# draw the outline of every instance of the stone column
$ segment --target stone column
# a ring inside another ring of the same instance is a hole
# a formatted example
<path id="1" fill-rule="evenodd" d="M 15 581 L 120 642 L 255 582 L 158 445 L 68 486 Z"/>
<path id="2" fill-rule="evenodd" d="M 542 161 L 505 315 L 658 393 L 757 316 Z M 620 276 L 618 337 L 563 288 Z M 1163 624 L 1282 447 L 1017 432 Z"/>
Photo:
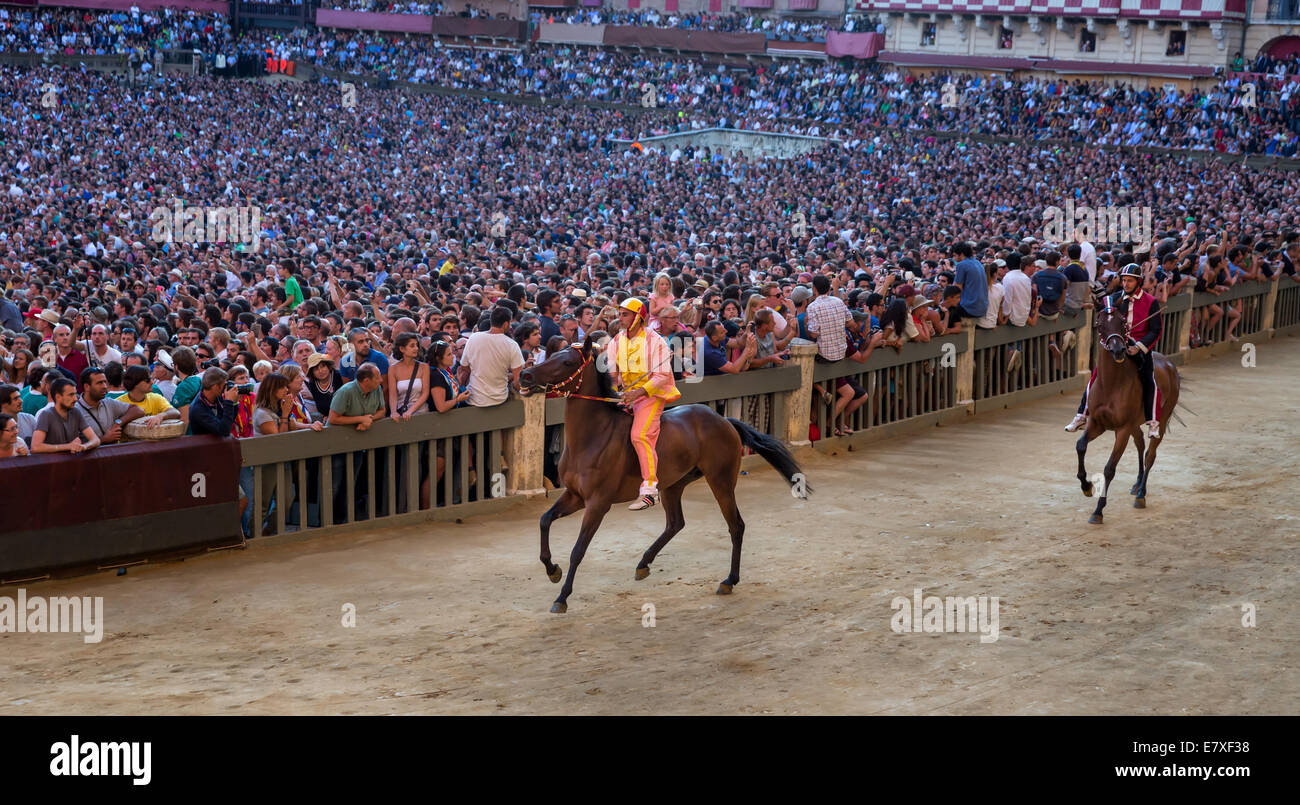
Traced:
<path id="1" fill-rule="evenodd" d="M 1186 355 L 1190 352 L 1190 340 L 1192 321 L 1195 312 L 1194 308 L 1190 306 L 1194 304 L 1195 300 L 1195 293 L 1189 288 L 1184 291 L 1190 298 L 1188 314 L 1184 317 L 1180 328 L 1178 345 L 1179 353 Z"/>
<path id="2" fill-rule="evenodd" d="M 504 433 L 504 450 L 508 463 L 507 495 L 538 495 L 544 493 L 545 409 L 546 395 L 538 393 L 519 397 L 524 407 L 524 421 L 522 425 Z"/>
<path id="3" fill-rule="evenodd" d="M 1093 329 L 1093 322 L 1095 311 L 1094 307 L 1084 308 L 1083 322 L 1077 334 L 1076 350 L 1077 354 L 1077 363 L 1076 374 L 1091 376 L 1091 352 L 1095 345 Z"/>
<path id="4" fill-rule="evenodd" d="M 784 421 L 774 423 L 773 431 L 791 448 L 811 445 L 808 437 L 813 383 L 814 359 L 818 352 L 816 344 L 796 337 L 789 345 L 790 359 L 787 365 L 797 366 L 800 370 L 801 376 L 799 387 L 787 392 L 782 392 L 784 405 L 778 406 Z"/>
<path id="5" fill-rule="evenodd" d="M 1273 335 L 1276 308 L 1281 275 L 1277 273 L 1271 279 L 1264 303 L 1265 307 L 1262 313 L 1261 332 L 1271 339 Z"/>
<path id="6" fill-rule="evenodd" d="M 967 407 L 968 413 L 973 413 L 974 393 L 975 356 L 976 327 L 973 320 L 967 319 L 963 324 L 963 330 L 962 334 L 966 340 L 966 350 L 957 356 L 956 405 Z"/>

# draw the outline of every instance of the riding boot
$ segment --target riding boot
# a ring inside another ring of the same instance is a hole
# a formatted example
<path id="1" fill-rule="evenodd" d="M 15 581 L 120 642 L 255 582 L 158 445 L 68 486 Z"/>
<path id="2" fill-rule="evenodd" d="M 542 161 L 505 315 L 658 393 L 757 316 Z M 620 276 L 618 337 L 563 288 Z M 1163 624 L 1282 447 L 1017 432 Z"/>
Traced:
<path id="1" fill-rule="evenodd" d="M 1159 414 L 1157 402 L 1157 391 L 1154 376 L 1154 362 L 1149 352 L 1143 356 L 1143 361 L 1139 368 L 1139 372 L 1142 383 L 1143 411 L 1147 418 L 1148 439 L 1159 439 Z"/>

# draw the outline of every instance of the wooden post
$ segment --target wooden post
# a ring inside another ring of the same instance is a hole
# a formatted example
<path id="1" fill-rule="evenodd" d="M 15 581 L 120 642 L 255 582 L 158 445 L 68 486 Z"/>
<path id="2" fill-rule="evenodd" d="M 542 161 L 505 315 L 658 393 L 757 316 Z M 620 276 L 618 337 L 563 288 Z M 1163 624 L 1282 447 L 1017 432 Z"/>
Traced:
<path id="1" fill-rule="evenodd" d="M 783 405 L 775 406 L 783 421 L 773 422 L 773 433 L 778 435 L 788 446 L 797 447 L 810 445 L 809 428 L 813 382 L 814 360 L 818 352 L 816 344 L 802 339 L 797 338 L 789 344 L 790 359 L 787 365 L 797 366 L 800 370 L 800 385 L 793 390 L 780 393 Z"/>
<path id="2" fill-rule="evenodd" d="M 957 356 L 956 406 L 966 406 L 968 413 L 974 414 L 974 388 L 976 327 L 971 319 L 964 323 L 963 333 L 966 339 L 966 350 Z"/>
<path id="3" fill-rule="evenodd" d="M 1178 345 L 1179 353 L 1186 355 L 1190 352 L 1190 340 L 1192 321 L 1195 310 L 1193 306 L 1195 301 L 1195 296 L 1194 292 L 1189 287 L 1185 292 L 1189 297 L 1189 309 L 1184 317 L 1180 328 Z"/>
<path id="4" fill-rule="evenodd" d="M 1265 300 L 1260 332 L 1271 339 L 1273 335 L 1275 318 L 1275 311 L 1279 289 L 1281 274 L 1277 272 L 1271 279 Z"/>
<path id="5" fill-rule="evenodd" d="M 538 495 L 544 493 L 545 421 L 545 406 L 546 398 L 544 394 L 536 393 L 520 398 L 524 408 L 524 421 L 522 425 L 505 432 L 504 447 L 507 463 L 507 494 Z"/>
<path id="6" fill-rule="evenodd" d="M 1091 376 L 1091 351 L 1094 346 L 1093 330 L 1094 308 L 1084 308 L 1083 323 L 1078 332 L 1076 345 L 1077 355 L 1077 363 L 1076 374 Z"/>

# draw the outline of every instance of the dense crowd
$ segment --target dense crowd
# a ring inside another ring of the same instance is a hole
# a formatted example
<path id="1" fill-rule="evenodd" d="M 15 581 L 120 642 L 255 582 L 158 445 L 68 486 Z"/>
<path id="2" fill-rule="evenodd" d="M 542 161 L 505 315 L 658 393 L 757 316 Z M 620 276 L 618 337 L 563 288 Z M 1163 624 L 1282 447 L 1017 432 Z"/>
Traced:
<path id="1" fill-rule="evenodd" d="M 739 128 L 808 132 L 814 123 L 823 137 L 834 127 L 863 123 L 881 127 L 966 132 L 1033 140 L 1054 139 L 1099 145 L 1147 146 L 1293 157 L 1300 151 L 1300 82 L 1274 77 L 1251 81 L 1232 75 L 1209 90 L 1173 91 L 1106 83 L 1037 78 L 1021 79 L 949 74 L 903 75 L 886 65 L 847 61 L 727 65 L 690 58 L 621 53 L 597 47 L 535 46 L 526 51 L 444 48 L 434 40 L 321 32 L 308 36 L 248 40 L 247 47 L 255 51 L 270 44 L 291 58 L 327 69 L 421 83 L 568 100 L 640 105 L 646 101 L 646 84 L 653 84 L 653 102 L 658 108 L 682 112 L 674 127 L 689 128 L 693 121 Z"/>
<path id="2" fill-rule="evenodd" d="M 1300 75 L 1300 53 L 1292 53 L 1286 56 L 1273 56 L 1262 52 L 1253 63 L 1247 65 L 1238 51 L 1234 60 L 1234 67 L 1238 72 L 1247 70 L 1258 73 L 1267 73 L 1278 77 Z"/>
<path id="3" fill-rule="evenodd" d="M 144 12 L 134 7 L 127 11 L 97 11 L 45 7 L 24 9 L 0 6 L 0 52 L 79 55 L 105 55 L 157 50 L 181 49 L 200 50 L 210 53 L 228 49 L 231 31 L 225 14 L 207 14 L 167 8 Z"/>
<path id="4" fill-rule="evenodd" d="M 862 22 L 853 18 L 818 18 L 756 14 L 739 11 L 728 13 L 699 13 L 695 14 L 662 12 L 653 9 L 643 10 L 619 10 L 602 8 L 573 9 L 567 13 L 531 12 L 530 19 L 534 25 L 544 22 L 595 25 L 600 24 L 653 27 L 728 32 L 764 33 L 768 38 L 784 41 L 824 41 L 828 30 L 853 32 Z"/>
<path id="5" fill-rule="evenodd" d="M 347 10 L 380 13 L 436 15 L 443 13 L 443 4 L 439 2 L 426 3 L 414 0 L 353 0 L 332 0 L 328 3 L 320 4 L 336 10 Z"/>
<path id="6" fill-rule="evenodd" d="M 618 305 L 632 294 L 647 301 L 653 326 L 708 375 L 779 366 L 796 335 L 814 340 L 822 360 L 858 358 L 969 327 L 1022 326 L 1084 305 L 1130 261 L 1142 266 L 1147 287 L 1160 297 L 1191 284 L 1212 294 L 1239 282 L 1293 281 L 1300 254 L 1300 179 L 1293 173 L 1183 157 L 962 142 L 844 125 L 843 141 L 790 161 L 616 146 L 670 124 L 672 113 L 518 105 L 364 88 L 345 109 L 336 86 L 228 81 L 192 75 L 156 77 L 136 86 L 95 72 L 4 68 L 0 77 L 5 188 L 0 189 L 0 382 L 0 455 L 80 450 L 117 440 L 134 419 L 245 438 L 330 426 L 367 429 L 378 419 L 502 403 L 524 368 L 594 332 L 618 329 Z M 1145 242 L 1046 242 L 1041 210 L 1069 199 L 1080 205 L 1149 207 L 1156 213 L 1155 238 Z M 259 207 L 257 231 L 161 242 L 151 214 L 178 201 L 189 207 Z M 859 390 L 849 384 L 834 388 L 837 432 L 844 432 Z M 53 111 L 39 106 L 47 82 L 58 90 Z M 1228 303 L 1209 312 L 1234 322 L 1241 313 Z M 425 469 L 436 490 L 445 462 Z M 1198 339 L 1211 334 L 1209 318 L 1194 324 Z"/>
<path id="7" fill-rule="evenodd" d="M 887 65 L 850 61 L 723 64 L 690 57 L 621 53 L 597 47 L 539 45 L 523 50 L 449 48 L 432 38 L 340 31 L 256 31 L 231 44 L 225 16 L 168 10 L 153 12 L 95 12 L 60 9 L 0 9 L 0 41 L 8 52 L 124 53 L 156 48 L 198 48 L 210 54 L 225 51 L 259 55 L 269 50 L 286 59 L 352 74 L 569 101 L 647 105 L 681 113 L 662 124 L 668 131 L 709 125 L 837 136 L 853 125 L 978 133 L 1032 140 L 1054 139 L 1099 145 L 1147 146 L 1293 157 L 1300 152 L 1300 83 L 1287 76 L 1298 60 L 1262 57 L 1255 66 L 1268 76 L 1251 82 L 1233 73 L 1211 89 L 1182 92 L 1105 83 L 1036 78 L 1018 80 L 974 75 L 903 75 Z M 771 18 L 743 14 L 719 16 L 718 20 L 761 20 Z M 614 14 L 604 9 L 574 13 Z"/>

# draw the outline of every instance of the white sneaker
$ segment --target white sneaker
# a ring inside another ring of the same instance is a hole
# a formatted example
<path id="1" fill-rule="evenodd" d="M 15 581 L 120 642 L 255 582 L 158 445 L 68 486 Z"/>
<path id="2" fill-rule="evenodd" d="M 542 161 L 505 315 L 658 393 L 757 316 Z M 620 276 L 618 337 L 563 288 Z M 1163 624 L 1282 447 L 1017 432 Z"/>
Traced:
<path id="1" fill-rule="evenodd" d="M 1072 421 L 1063 429 L 1068 432 L 1074 432 L 1078 430 L 1086 424 L 1088 417 L 1084 414 L 1076 414 Z"/>
<path id="2" fill-rule="evenodd" d="M 1061 338 L 1061 344 L 1060 348 L 1062 352 L 1069 350 L 1074 343 L 1076 339 L 1075 333 L 1071 330 L 1066 330 Z"/>
<path id="3" fill-rule="evenodd" d="M 1017 349 L 1013 349 L 1010 353 L 1007 362 L 1007 372 L 1010 373 L 1014 372 L 1019 367 L 1021 360 L 1021 351 Z"/>
<path id="4" fill-rule="evenodd" d="M 652 507 L 658 503 L 658 494 L 656 493 L 642 495 L 628 507 L 628 511 L 638 511 L 647 509 Z"/>
<path id="5" fill-rule="evenodd" d="M 1158 440 L 1160 437 L 1160 427 L 1158 422 L 1153 420 L 1146 423 L 1147 433 L 1148 440 Z"/>

